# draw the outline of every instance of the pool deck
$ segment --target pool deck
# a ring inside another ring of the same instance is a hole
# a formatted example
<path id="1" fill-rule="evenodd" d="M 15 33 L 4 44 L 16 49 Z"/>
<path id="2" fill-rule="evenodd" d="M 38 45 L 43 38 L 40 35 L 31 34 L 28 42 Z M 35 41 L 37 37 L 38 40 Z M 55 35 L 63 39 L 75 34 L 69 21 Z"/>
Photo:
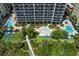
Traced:
<path id="1" fill-rule="evenodd" d="M 35 28 L 36 31 L 40 33 L 39 36 L 50 36 L 51 31 L 52 33 L 52 29 L 50 29 L 50 28 L 46 26 L 43 26 L 39 28 L 40 29 Z"/>
<path id="2" fill-rule="evenodd" d="M 63 21 L 64 27 L 66 31 L 66 26 L 70 26 L 73 31 L 74 32 L 69 32 L 69 35 L 76 35 L 74 34 L 78 33 L 74 28 L 71 22 L 67 19 Z M 68 22 L 68 24 L 65 24 L 65 22 Z"/>

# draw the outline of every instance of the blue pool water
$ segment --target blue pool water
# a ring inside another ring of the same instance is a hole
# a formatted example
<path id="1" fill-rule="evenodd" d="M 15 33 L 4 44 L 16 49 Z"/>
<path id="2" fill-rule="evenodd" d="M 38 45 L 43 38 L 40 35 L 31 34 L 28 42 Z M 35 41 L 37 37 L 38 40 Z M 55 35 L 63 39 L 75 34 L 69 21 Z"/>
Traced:
<path id="1" fill-rule="evenodd" d="M 18 32 L 15 30 L 6 30 L 2 31 L 7 33 L 8 32 Z"/>
<path id="2" fill-rule="evenodd" d="M 11 18 L 10 18 L 7 23 L 6 26 L 9 27 L 13 27 L 14 25 L 14 24 Z"/>
<path id="3" fill-rule="evenodd" d="M 42 36 L 45 38 L 50 38 L 50 36 Z"/>
<path id="4" fill-rule="evenodd" d="M 72 33 L 73 31 L 71 27 L 70 26 L 66 26 L 66 30 L 67 32 Z"/>

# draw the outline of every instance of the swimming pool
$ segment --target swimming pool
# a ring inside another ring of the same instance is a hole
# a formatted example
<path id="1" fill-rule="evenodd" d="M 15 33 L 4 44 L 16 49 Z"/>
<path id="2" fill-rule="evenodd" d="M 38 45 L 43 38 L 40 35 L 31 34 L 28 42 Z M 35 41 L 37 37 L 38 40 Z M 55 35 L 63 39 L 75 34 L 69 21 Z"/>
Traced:
<path id="1" fill-rule="evenodd" d="M 45 38 L 50 38 L 50 36 L 42 36 Z"/>
<path id="2" fill-rule="evenodd" d="M 39 34 L 40 32 L 39 36 L 46 36 L 44 37 L 50 36 L 51 30 L 51 29 L 45 26 L 43 26 L 39 28 Z"/>
<path id="3" fill-rule="evenodd" d="M 14 23 L 11 17 L 6 24 L 5 26 L 9 27 L 13 27 L 14 25 Z"/>
<path id="4" fill-rule="evenodd" d="M 73 31 L 71 27 L 70 26 L 66 26 L 66 30 L 67 32 L 72 33 Z"/>
<path id="5" fill-rule="evenodd" d="M 50 31 L 50 29 L 46 27 L 43 27 L 43 29 L 42 27 L 40 31 L 44 33 L 49 33 Z"/>

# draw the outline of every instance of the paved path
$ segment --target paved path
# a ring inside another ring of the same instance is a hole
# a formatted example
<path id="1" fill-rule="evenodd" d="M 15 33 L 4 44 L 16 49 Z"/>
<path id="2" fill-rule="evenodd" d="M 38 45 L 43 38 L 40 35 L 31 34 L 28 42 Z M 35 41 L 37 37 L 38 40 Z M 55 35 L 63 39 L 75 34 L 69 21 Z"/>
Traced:
<path id="1" fill-rule="evenodd" d="M 32 47 L 27 35 L 26 34 L 26 39 L 30 52 L 31 56 L 35 56 L 34 52 L 33 51 Z"/>

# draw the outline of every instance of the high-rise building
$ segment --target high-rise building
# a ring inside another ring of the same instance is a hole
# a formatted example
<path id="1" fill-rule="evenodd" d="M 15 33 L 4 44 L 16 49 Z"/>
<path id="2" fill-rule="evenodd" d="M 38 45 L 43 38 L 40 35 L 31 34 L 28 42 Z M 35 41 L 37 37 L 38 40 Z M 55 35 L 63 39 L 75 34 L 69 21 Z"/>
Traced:
<path id="1" fill-rule="evenodd" d="M 67 3 L 67 6 L 65 12 L 65 16 L 71 16 L 72 13 L 74 9 L 75 5 L 75 3 Z"/>
<path id="2" fill-rule="evenodd" d="M 3 23 L 2 17 L 6 15 L 6 10 L 4 4 L 0 3 L 0 28 L 2 25 L 2 21 Z"/>
<path id="3" fill-rule="evenodd" d="M 66 6 L 66 4 L 64 3 L 14 3 L 12 4 L 13 8 L 13 9 L 16 14 L 17 18 L 17 22 L 21 24 L 22 23 L 27 23 L 25 24 L 30 23 L 61 23 L 62 21 L 62 20 Z"/>
<path id="4" fill-rule="evenodd" d="M 3 16 L 7 15 L 6 14 L 6 9 L 4 5 L 5 4 L 0 3 L 0 17 Z"/>
<path id="5" fill-rule="evenodd" d="M 0 27 L 2 27 L 7 20 L 7 19 L 4 18 L 8 18 L 8 14 L 10 14 L 12 9 L 11 6 L 11 4 L 9 3 L 0 3 Z"/>
<path id="6" fill-rule="evenodd" d="M 4 5 L 6 9 L 7 13 L 6 11 L 6 14 L 10 14 L 11 13 L 13 9 L 12 8 L 12 4 L 10 3 L 4 3 Z"/>
<path id="7" fill-rule="evenodd" d="M 75 3 L 75 6 L 73 12 L 72 13 L 72 17 L 73 15 L 77 18 L 75 19 L 76 21 L 76 25 L 79 25 L 79 3 Z"/>

